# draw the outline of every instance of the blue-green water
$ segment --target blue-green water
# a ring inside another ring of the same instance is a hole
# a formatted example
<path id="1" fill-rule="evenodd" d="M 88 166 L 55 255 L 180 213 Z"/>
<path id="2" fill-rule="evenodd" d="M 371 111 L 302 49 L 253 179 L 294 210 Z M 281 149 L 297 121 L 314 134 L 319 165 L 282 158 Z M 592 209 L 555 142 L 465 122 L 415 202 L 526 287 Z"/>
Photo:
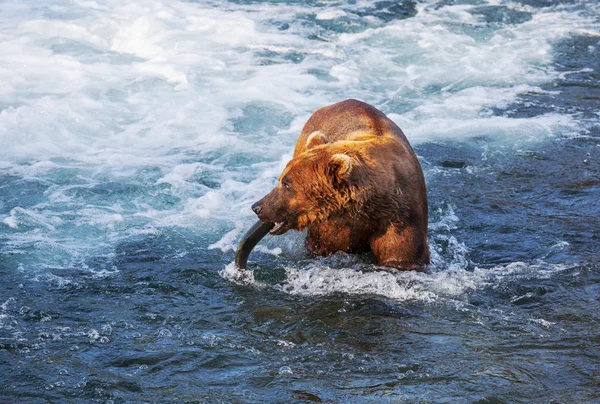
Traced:
<path id="1" fill-rule="evenodd" d="M 6 1 L 0 4 L 0 366 L 0 402 L 367 402 L 504 403 L 527 402 L 591 403 L 600 401 L 600 235 L 600 7 L 596 2 L 525 0 L 512 1 L 175 1 L 155 0 L 141 2 Z M 393 273 L 374 266 L 371 256 L 309 257 L 299 233 L 265 239 L 251 256 L 251 273 L 233 268 L 234 247 L 255 218 L 249 206 L 270 190 L 291 154 L 300 129 L 315 109 L 348 98 L 358 98 L 380 108 L 404 130 L 421 160 L 429 191 L 431 266 L 426 273 Z"/>

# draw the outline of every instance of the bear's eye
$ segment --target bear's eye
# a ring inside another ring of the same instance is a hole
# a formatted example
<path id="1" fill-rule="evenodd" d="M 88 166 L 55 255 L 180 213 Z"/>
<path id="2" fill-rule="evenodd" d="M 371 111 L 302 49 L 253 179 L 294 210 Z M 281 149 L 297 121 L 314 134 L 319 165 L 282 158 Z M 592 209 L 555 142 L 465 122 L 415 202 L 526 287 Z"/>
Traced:
<path id="1" fill-rule="evenodd" d="M 282 185 L 285 189 L 289 189 L 291 187 L 291 183 L 292 183 L 291 179 L 290 179 L 286 177 L 282 179 Z"/>

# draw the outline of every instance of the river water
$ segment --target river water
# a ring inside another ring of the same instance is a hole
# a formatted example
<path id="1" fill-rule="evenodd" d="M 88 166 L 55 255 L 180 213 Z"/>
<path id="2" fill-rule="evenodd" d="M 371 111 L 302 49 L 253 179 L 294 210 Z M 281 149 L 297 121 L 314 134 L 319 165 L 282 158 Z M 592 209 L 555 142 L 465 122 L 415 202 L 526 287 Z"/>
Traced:
<path id="1" fill-rule="evenodd" d="M 268 1 L 166 1 L 1 1 L 0 7 L 0 402 L 374 402 L 491 403 L 546 402 L 591 403 L 600 401 L 600 162 L 600 4 L 584 0 Z M 426 273 L 395 273 L 373 266 L 373 257 L 338 254 L 325 259 L 307 256 L 299 232 L 265 239 L 250 257 L 251 272 L 233 267 L 234 247 L 255 218 L 249 207 L 273 187 L 307 118 L 318 108 L 347 98 L 358 98 L 381 109 L 405 131 L 421 162 L 429 190 L 431 266 Z"/>

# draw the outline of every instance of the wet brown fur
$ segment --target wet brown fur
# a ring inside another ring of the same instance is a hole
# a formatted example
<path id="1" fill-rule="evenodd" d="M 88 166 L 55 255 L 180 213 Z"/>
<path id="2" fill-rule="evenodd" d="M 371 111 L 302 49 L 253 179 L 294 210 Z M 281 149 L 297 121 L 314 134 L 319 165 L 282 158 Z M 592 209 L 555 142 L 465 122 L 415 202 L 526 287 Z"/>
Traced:
<path id="1" fill-rule="evenodd" d="M 281 174 L 278 186 L 255 205 L 260 206 L 259 218 L 264 221 L 279 222 L 286 220 L 287 224 L 275 234 L 282 234 L 290 229 L 302 230 L 307 227 L 307 246 L 311 252 L 321 255 L 329 255 L 337 251 L 352 253 L 373 251 L 379 265 L 389 266 L 401 269 L 418 269 L 429 263 L 429 250 L 427 244 L 427 195 L 422 171 L 416 156 L 400 128 L 374 107 L 356 100 L 347 100 L 320 109 L 313 114 L 303 128 L 295 148 L 293 157 Z"/>

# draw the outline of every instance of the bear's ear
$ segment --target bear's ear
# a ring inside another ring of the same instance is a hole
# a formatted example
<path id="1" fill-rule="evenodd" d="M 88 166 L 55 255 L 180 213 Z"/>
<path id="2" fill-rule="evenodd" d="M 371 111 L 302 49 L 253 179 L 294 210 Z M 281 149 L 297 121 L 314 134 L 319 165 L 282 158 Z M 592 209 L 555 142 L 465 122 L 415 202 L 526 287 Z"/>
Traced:
<path id="1" fill-rule="evenodd" d="M 319 131 L 314 131 L 316 132 L 311 133 L 307 139 L 306 144 L 306 149 L 309 150 L 317 146 L 328 143 L 327 142 L 327 140 L 323 133 Z"/>
<path id="2" fill-rule="evenodd" d="M 327 170 L 327 174 L 335 188 L 336 187 L 348 182 L 353 166 L 352 158 L 347 155 L 343 154 L 334 154 L 331 158 L 328 164 Z"/>

